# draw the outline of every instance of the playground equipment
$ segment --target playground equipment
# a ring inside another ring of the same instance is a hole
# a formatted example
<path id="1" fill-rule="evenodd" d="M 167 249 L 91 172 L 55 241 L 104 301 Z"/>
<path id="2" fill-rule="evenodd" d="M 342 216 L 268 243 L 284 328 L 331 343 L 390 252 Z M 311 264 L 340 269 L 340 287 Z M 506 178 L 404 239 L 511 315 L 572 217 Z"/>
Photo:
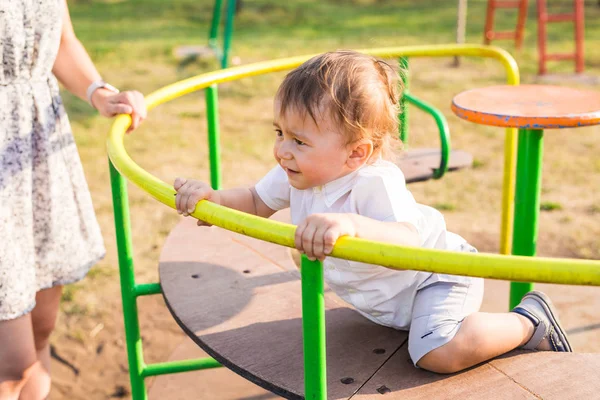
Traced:
<path id="1" fill-rule="evenodd" d="M 417 370 L 406 362 L 406 333 L 391 330 L 358 318 L 350 309 L 340 306 L 333 295 L 324 292 L 322 264 L 302 258 L 301 283 L 283 246 L 294 247 L 294 226 L 246 214 L 207 202 L 199 203 L 193 215 L 219 227 L 258 239 L 228 233 L 217 228 L 191 230 L 193 224 L 186 220 L 177 226 L 168 239 L 162 255 L 160 269 L 161 283 L 136 284 L 133 266 L 126 177 L 162 203 L 174 208 L 174 191 L 171 186 L 150 175 L 132 160 L 124 149 L 123 138 L 130 121 L 130 116 L 118 116 L 112 128 L 108 142 L 128 357 L 133 399 L 147 399 L 144 378 L 164 374 L 217 367 L 223 364 L 263 387 L 288 398 L 326 399 L 347 397 L 364 398 L 386 394 L 393 399 L 411 378 L 438 381 L 440 376 Z M 390 267 L 519 281 L 556 282 L 574 284 L 600 285 L 600 261 L 550 259 L 459 253 L 397 246 L 343 237 L 336 244 L 332 256 Z M 588 355 L 522 354 L 508 359 L 496 360 L 444 381 L 443 390 L 464 395 L 464 385 L 479 398 L 489 398 L 498 393 L 533 396 L 522 388 L 543 384 L 557 380 L 554 368 L 543 380 L 536 374 L 519 374 L 523 366 L 533 366 L 538 371 L 548 367 L 570 370 L 599 367 L 598 359 Z M 185 331 L 214 357 L 149 365 L 144 363 L 136 303 L 137 296 L 162 293 L 174 316 Z M 168 86 L 147 97 L 149 108 L 196 90 L 215 89 L 217 84 L 255 75 L 294 68 L 310 57 L 304 56 L 238 67 L 209 73 Z M 449 45 L 361 50 L 380 57 L 429 57 L 476 56 L 497 59 L 506 68 L 508 84 L 519 84 L 516 64 L 507 52 L 493 47 Z M 506 128 L 505 162 L 501 248 L 506 255 L 509 251 L 516 141 L 515 128 Z M 212 103 L 207 102 L 212 186 L 220 188 L 218 133 L 215 95 Z M 570 379 L 561 393 L 593 397 L 600 388 L 592 381 L 574 388 Z M 325 326 L 330 340 L 325 347 Z"/>
<path id="2" fill-rule="evenodd" d="M 218 40 L 219 32 L 219 28 L 221 24 L 221 17 L 223 5 L 223 0 L 215 0 L 209 33 L 208 45 L 206 47 L 198 46 L 181 46 L 175 49 L 176 55 L 181 58 L 195 58 L 210 52 L 219 60 L 221 68 L 226 68 L 228 67 L 231 44 L 233 33 L 233 26 L 236 9 L 238 4 L 238 0 L 227 0 L 225 21 L 223 29 L 223 43 L 221 47 Z"/>
<path id="3" fill-rule="evenodd" d="M 583 73 L 584 69 L 584 0 L 573 0 L 573 12 L 562 14 L 549 14 L 547 10 L 547 0 L 537 0 L 537 6 L 538 38 L 538 74 L 543 75 L 547 73 L 546 62 L 556 60 L 575 60 L 575 73 Z M 515 39 L 515 48 L 520 49 L 522 44 L 527 13 L 527 6 L 528 0 L 505 1 L 495 0 L 488 0 L 485 28 L 484 31 L 484 44 L 490 44 L 492 40 L 503 39 Z M 548 54 L 546 39 L 547 38 L 546 29 L 547 24 L 554 22 L 571 22 L 574 24 L 575 40 L 575 49 L 574 53 L 564 54 Z M 514 32 L 496 32 L 493 30 L 494 22 L 494 13 L 497 8 L 518 8 L 518 18 L 516 28 Z"/>
<path id="4" fill-rule="evenodd" d="M 453 111 L 460 117 L 475 123 L 495 126 L 519 128 L 517 165 L 515 222 L 513 240 L 513 255 L 535 256 L 537 236 L 537 223 L 540 204 L 543 139 L 543 130 L 587 126 L 600 124 L 600 97 L 597 92 L 579 90 L 556 86 L 528 85 L 519 86 L 500 86 L 470 90 L 455 97 L 452 104 Z M 511 307 L 516 306 L 524 294 L 533 289 L 530 283 L 512 283 L 511 288 Z"/>
<path id="5" fill-rule="evenodd" d="M 474 161 L 472 155 L 464 151 L 456 150 L 451 151 L 449 127 L 445 118 L 441 112 L 431 105 L 413 95 L 409 89 L 409 62 L 408 57 L 400 57 L 400 66 L 404 72 L 401 76 L 404 89 L 400 103 L 401 109 L 399 129 L 399 135 L 401 140 L 408 149 L 397 163 L 405 175 L 406 182 L 410 183 L 441 178 L 448 171 L 453 171 L 470 167 Z M 408 124 L 409 111 L 408 104 L 413 105 L 432 116 L 437 126 L 440 137 L 440 150 L 431 148 L 417 149 L 410 149 L 409 145 Z"/>
<path id="6" fill-rule="evenodd" d="M 514 39 L 515 41 L 515 47 L 517 50 L 521 48 L 524 34 L 524 28 L 527 16 L 527 12 L 528 0 L 504 1 L 492 0 L 488 0 L 487 6 L 486 19 L 484 31 L 484 43 L 487 45 L 491 44 L 491 40 Z M 504 9 L 518 8 L 518 17 L 515 32 L 505 31 L 494 31 L 494 20 L 495 12 L 497 8 Z"/>
<path id="7" fill-rule="evenodd" d="M 547 70 L 546 65 L 546 61 L 559 60 L 575 60 L 575 73 L 583 73 L 584 69 L 584 0 L 573 0 L 573 13 L 565 14 L 548 14 L 546 0 L 537 0 L 538 20 L 538 48 L 539 60 L 538 75 L 546 74 Z M 575 49 L 574 53 L 564 54 L 548 54 L 546 40 L 546 25 L 553 22 L 571 22 L 574 24 L 575 38 Z"/>

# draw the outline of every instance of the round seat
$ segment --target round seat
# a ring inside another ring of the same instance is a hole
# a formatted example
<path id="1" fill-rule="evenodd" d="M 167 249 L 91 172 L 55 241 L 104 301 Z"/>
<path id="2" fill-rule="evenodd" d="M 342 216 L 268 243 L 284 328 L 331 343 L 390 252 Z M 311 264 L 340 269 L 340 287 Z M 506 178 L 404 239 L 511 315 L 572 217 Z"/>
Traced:
<path id="1" fill-rule="evenodd" d="M 236 373 L 267 390 L 288 399 L 304 399 L 304 391 L 300 279 L 298 271 L 287 248 L 227 231 L 217 227 L 197 227 L 193 218 L 182 219 L 169 236 L 162 251 L 159 268 L 161 286 L 168 308 L 187 335 L 208 354 Z M 502 357 L 453 375 L 439 375 L 413 367 L 408 351 L 407 333 L 376 325 L 361 316 L 330 291 L 326 289 L 325 297 L 327 341 L 328 399 L 380 399 L 383 393 L 386 399 L 409 400 L 447 398 L 476 399 L 532 399 L 592 399 L 600 389 L 600 381 L 594 378 L 600 365 L 600 356 L 593 354 L 531 352 L 514 351 Z M 201 371 L 192 378 L 198 381 L 195 397 L 200 393 L 211 394 L 201 380 L 215 377 L 216 372 Z M 161 386 L 152 389 L 158 394 L 167 393 L 175 384 L 160 378 Z M 285 212 L 280 212 L 277 219 L 289 219 Z M 264 394 L 257 394 L 254 398 L 272 398 Z M 182 358 L 192 354 L 180 354 Z"/>
<path id="2" fill-rule="evenodd" d="M 510 127 L 530 129 L 555 129 L 595 125 L 600 124 L 600 93 L 587 90 L 582 90 L 559 86 L 529 85 L 512 86 L 508 85 L 501 85 L 467 90 L 455 96 L 452 102 L 452 110 L 460 118 L 479 124 L 503 127 Z"/>

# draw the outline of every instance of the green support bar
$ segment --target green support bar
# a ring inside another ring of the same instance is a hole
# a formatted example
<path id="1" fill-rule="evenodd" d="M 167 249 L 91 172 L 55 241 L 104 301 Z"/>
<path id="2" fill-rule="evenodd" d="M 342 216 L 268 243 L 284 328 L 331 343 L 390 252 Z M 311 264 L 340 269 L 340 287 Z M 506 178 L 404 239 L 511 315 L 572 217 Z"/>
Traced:
<path id="1" fill-rule="evenodd" d="M 125 333 L 131 387 L 132 399 L 137 400 L 148 400 L 144 377 L 219 367 L 222 365 L 210 357 L 199 359 L 178 361 L 146 365 L 143 359 L 143 346 L 140 333 L 137 297 L 161 293 L 160 283 L 136 284 L 135 279 L 127 187 L 127 182 L 120 174 L 109 160 L 109 164 L 118 254 Z"/>
<path id="2" fill-rule="evenodd" d="M 221 367 L 222 365 L 212 358 L 208 357 L 207 358 L 160 363 L 152 364 L 145 367 L 142 373 L 143 377 L 155 376 L 160 375 L 194 371 L 198 370 Z"/>
<path id="3" fill-rule="evenodd" d="M 133 256 L 127 187 L 127 181 L 122 177 L 109 160 L 110 176 L 113 200 L 114 216 L 119 265 L 124 323 L 130 375 L 132 398 L 136 400 L 147 400 L 147 394 L 143 374 L 144 367 L 142 344 L 140 333 L 137 304 L 134 291 L 135 283 Z"/>
<path id="4" fill-rule="evenodd" d="M 449 128 L 446 120 L 442 113 L 431 105 L 409 93 L 405 93 L 404 97 L 407 103 L 410 103 L 429 114 L 434 118 L 440 135 L 441 149 L 441 159 L 439 168 L 435 169 L 433 177 L 435 179 L 439 179 L 447 172 L 451 146 Z"/>
<path id="5" fill-rule="evenodd" d="M 518 140 L 517 167 L 513 244 L 513 255 L 535 256 L 538 231 L 538 221 L 540 201 L 542 163 L 543 149 L 543 130 L 531 129 L 520 129 Z M 520 301 L 525 294 L 533 289 L 533 283 L 512 282 L 510 292 L 510 309 L 514 308 Z"/>
<path id="6" fill-rule="evenodd" d="M 218 90 L 217 85 L 211 85 L 205 89 L 207 115 L 208 133 L 208 140 L 210 167 L 210 173 L 211 187 L 216 190 L 221 189 L 220 147 L 220 143 L 218 101 Z"/>
<path id="7" fill-rule="evenodd" d="M 215 0 L 213 10 L 213 12 L 209 34 L 209 47 L 213 48 L 216 52 L 219 49 L 217 40 L 218 34 L 218 30 L 220 23 L 221 18 L 222 0 Z"/>
<path id="8" fill-rule="evenodd" d="M 150 295 L 153 295 L 162 293 L 161 287 L 159 283 L 151 283 L 147 284 L 138 284 L 133 287 L 133 293 L 135 297 Z"/>
<path id="9" fill-rule="evenodd" d="M 409 63 L 407 57 L 400 57 L 399 60 L 399 66 L 401 70 L 400 74 L 400 78 L 402 83 L 403 90 L 403 94 L 400 98 L 400 119 L 399 129 L 400 139 L 407 147 L 408 135 L 408 111 L 406 94 L 408 94 L 409 86 L 408 72 L 409 68 Z"/>
<path id="10" fill-rule="evenodd" d="M 223 49 L 221 60 L 221 66 L 223 69 L 228 67 L 230 49 L 231 45 L 233 30 L 233 25 L 234 19 L 237 0 L 229 0 L 227 4 L 227 11 L 224 30 Z"/>
<path id="11" fill-rule="evenodd" d="M 302 254 L 301 269 L 302 299 L 302 315 L 304 359 L 305 400 L 327 400 L 326 348 L 325 316 L 323 264 L 319 261 L 311 261 Z"/>
<path id="12" fill-rule="evenodd" d="M 234 22 L 237 0 L 228 0 L 227 5 L 225 23 L 223 30 L 223 49 L 220 48 L 218 40 L 218 35 L 222 11 L 222 0 L 215 0 L 209 34 L 208 46 L 215 52 L 217 58 L 220 60 L 221 68 L 228 68 L 229 55 L 232 39 Z"/>

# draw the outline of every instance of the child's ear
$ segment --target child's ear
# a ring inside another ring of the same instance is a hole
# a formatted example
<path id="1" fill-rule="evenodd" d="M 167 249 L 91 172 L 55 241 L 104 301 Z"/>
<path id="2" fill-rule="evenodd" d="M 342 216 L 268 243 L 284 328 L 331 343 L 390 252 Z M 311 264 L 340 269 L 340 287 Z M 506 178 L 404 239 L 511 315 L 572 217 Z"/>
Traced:
<path id="1" fill-rule="evenodd" d="M 364 165 L 368 161 L 371 156 L 373 152 L 373 145 L 371 141 L 366 139 L 350 144 L 350 153 L 347 161 L 347 165 L 353 170 L 357 169 Z"/>

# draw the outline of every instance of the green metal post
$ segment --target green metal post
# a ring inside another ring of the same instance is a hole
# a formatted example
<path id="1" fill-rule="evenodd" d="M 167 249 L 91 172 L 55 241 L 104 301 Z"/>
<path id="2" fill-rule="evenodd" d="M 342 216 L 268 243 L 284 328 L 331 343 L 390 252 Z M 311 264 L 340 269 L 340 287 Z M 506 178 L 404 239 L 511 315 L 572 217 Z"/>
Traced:
<path id="1" fill-rule="evenodd" d="M 323 266 L 321 262 L 308 260 L 303 254 L 301 264 L 302 306 L 302 313 L 304 360 L 305 400 L 327 400 L 326 350 L 325 312 L 324 305 L 324 289 Z"/>
<path id="2" fill-rule="evenodd" d="M 136 299 L 134 292 L 135 282 L 131 236 L 131 231 L 127 190 L 127 183 L 109 160 L 110 174 L 113 202 L 115 226 L 121 286 L 122 302 L 127 350 L 131 384 L 132 398 L 136 400 L 147 400 L 147 394 L 143 375 L 144 365 Z"/>
<path id="3" fill-rule="evenodd" d="M 228 67 L 229 56 L 233 29 L 234 15 L 235 17 L 236 0 L 229 0 L 227 4 L 227 11 L 224 30 L 223 49 L 221 61 L 221 66 L 223 69 Z"/>
<path id="4" fill-rule="evenodd" d="M 408 139 L 408 110 L 406 96 L 403 95 L 408 93 L 409 85 L 408 72 L 409 66 L 408 57 L 401 57 L 399 60 L 401 83 L 402 81 L 403 94 L 400 98 L 400 119 L 399 129 L 400 139 L 406 147 Z"/>
<path id="5" fill-rule="evenodd" d="M 211 187 L 216 190 L 221 189 L 220 146 L 219 122 L 218 107 L 218 90 L 217 85 L 211 85 L 205 89 L 207 114 L 208 134 L 210 170 Z"/>
<path id="6" fill-rule="evenodd" d="M 214 5 L 212 18 L 211 25 L 209 33 L 209 46 L 215 50 L 219 49 L 218 48 L 218 41 L 217 43 L 218 30 L 220 23 L 221 18 L 222 0 L 215 0 Z"/>
<path id="7" fill-rule="evenodd" d="M 534 256 L 536 252 L 536 248 L 538 229 L 538 221 L 540 201 L 542 163 L 543 151 L 543 130 L 533 129 L 520 129 L 518 141 L 517 166 L 513 237 L 513 255 Z M 532 283 L 512 282 L 510 293 L 510 309 L 514 308 L 525 294 L 534 288 Z"/>
<path id="8" fill-rule="evenodd" d="M 441 146 L 441 156 L 440 167 L 434 170 L 433 179 L 439 179 L 447 172 L 450 153 L 450 137 L 449 128 L 446 120 L 442 113 L 433 106 L 409 93 L 405 93 L 404 96 L 406 104 L 410 103 L 431 115 L 434 119 L 437 125 L 440 136 Z"/>
<path id="9" fill-rule="evenodd" d="M 145 284 L 138 284 L 133 287 L 133 293 L 135 297 L 150 295 L 153 295 L 162 293 L 162 291 L 161 287 L 159 283 L 147 283 Z"/>
<path id="10" fill-rule="evenodd" d="M 184 372 L 194 371 L 212 368 L 217 368 L 223 366 L 211 357 L 205 357 L 207 358 L 184 360 L 151 364 L 146 366 L 143 372 L 143 376 L 145 377 Z"/>

